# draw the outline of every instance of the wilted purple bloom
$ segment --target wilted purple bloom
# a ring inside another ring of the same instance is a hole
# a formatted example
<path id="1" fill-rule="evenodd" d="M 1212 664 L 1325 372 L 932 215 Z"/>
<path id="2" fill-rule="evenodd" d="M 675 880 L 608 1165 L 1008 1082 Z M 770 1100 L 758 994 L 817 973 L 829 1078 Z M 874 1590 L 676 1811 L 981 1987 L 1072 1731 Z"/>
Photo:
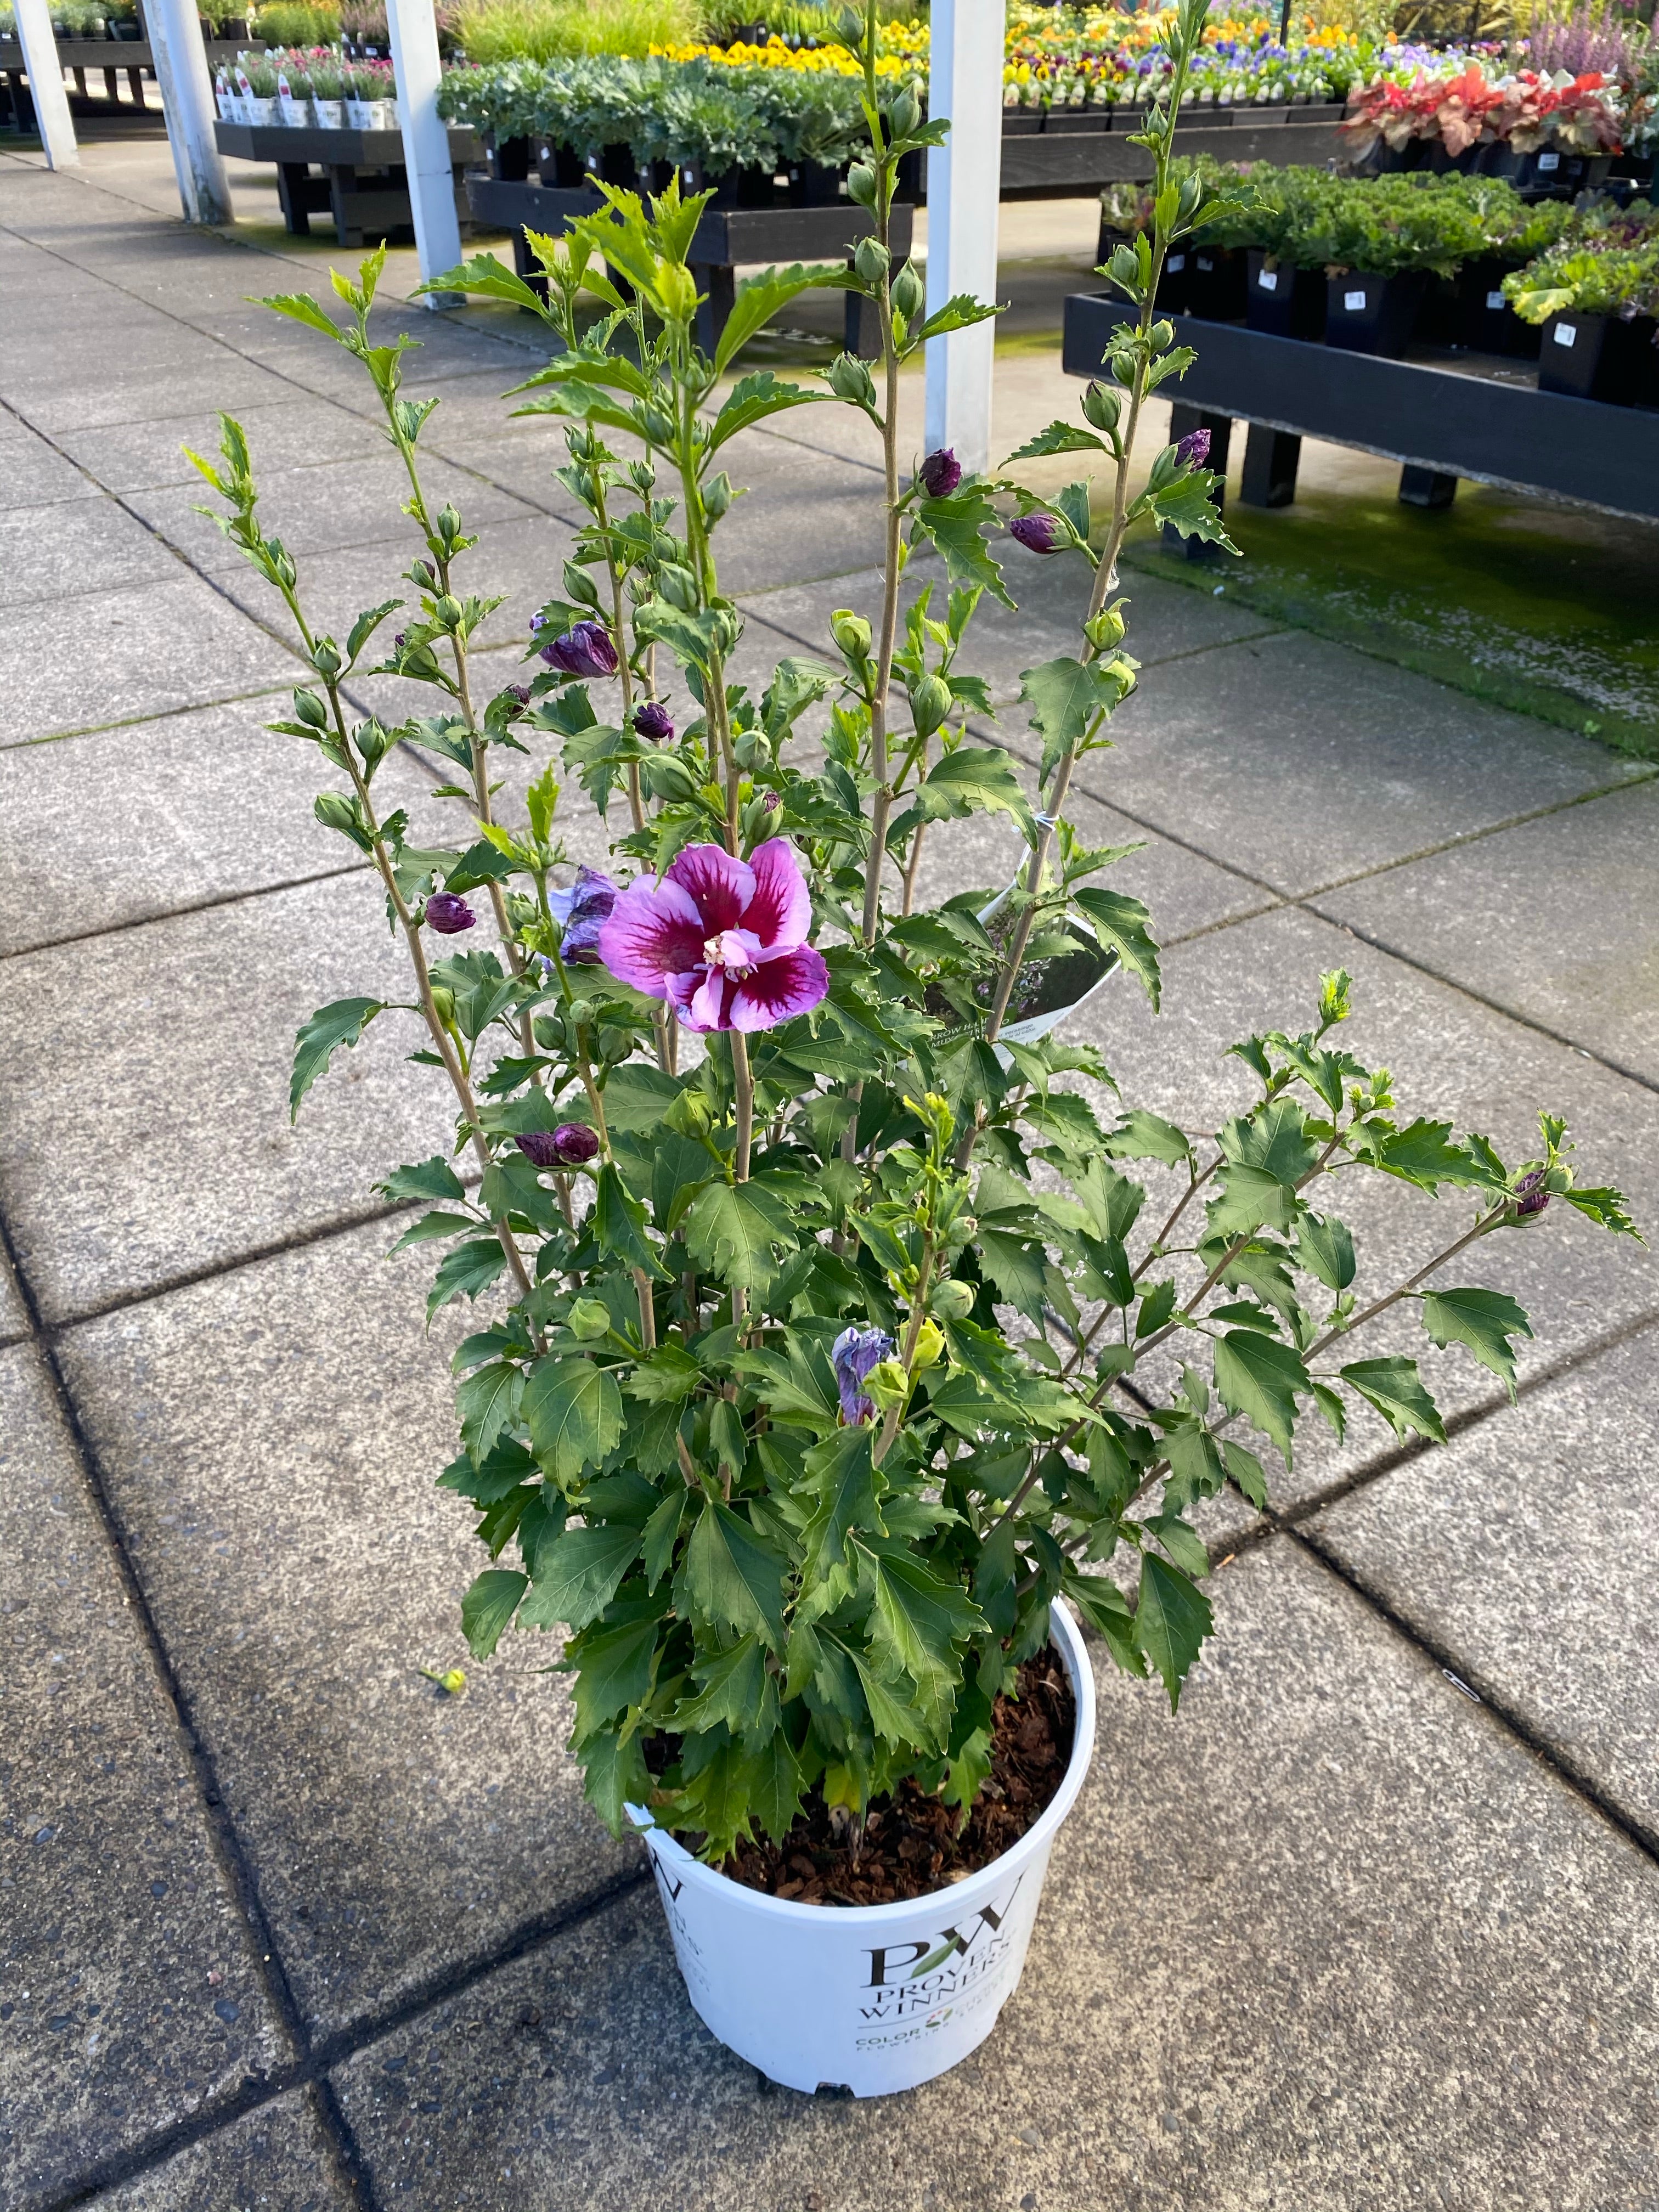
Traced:
<path id="1" fill-rule="evenodd" d="M 617 671 L 618 657 L 609 634 L 601 622 L 582 619 L 542 649 L 541 657 L 549 666 L 571 677 L 588 678 L 613 677 Z"/>
<path id="2" fill-rule="evenodd" d="M 447 892 L 438 892 L 431 895 L 426 902 L 425 917 L 427 923 L 437 933 L 446 935 L 458 933 L 474 927 L 477 918 L 465 900 L 459 896 Z"/>
<path id="3" fill-rule="evenodd" d="M 1017 541 L 1037 554 L 1049 554 L 1060 550 L 1063 541 L 1062 528 L 1057 518 L 1051 514 L 1039 512 L 1014 519 L 1009 525 L 1010 532 Z"/>
<path id="4" fill-rule="evenodd" d="M 1516 1186 L 1514 1195 L 1518 1216 L 1527 1217 L 1539 1214 L 1549 1205 L 1550 1194 L 1546 1188 L 1547 1171 L 1540 1167 L 1525 1175 Z"/>
<path id="5" fill-rule="evenodd" d="M 659 744 L 672 741 L 675 733 L 675 726 L 666 707 L 657 700 L 647 700 L 636 708 L 633 718 L 634 728 L 638 734 L 650 741 Z"/>
<path id="6" fill-rule="evenodd" d="M 831 1347 L 831 1364 L 836 1382 L 843 1422 L 849 1426 L 870 1421 L 875 1410 L 872 1401 L 864 1395 L 860 1387 L 875 1365 L 895 1352 L 895 1340 L 878 1328 L 862 1330 L 852 1326 L 840 1334 Z"/>
<path id="7" fill-rule="evenodd" d="M 947 496 L 957 489 L 962 479 L 963 470 L 952 449 L 947 447 L 935 451 L 924 458 L 918 472 L 921 482 L 929 497 L 937 498 Z"/>
<path id="8" fill-rule="evenodd" d="M 1176 445 L 1176 459 L 1182 465 L 1201 466 L 1207 465 L 1211 445 L 1211 431 L 1201 427 L 1186 434 Z"/>
<path id="9" fill-rule="evenodd" d="M 598 938 L 602 962 L 619 980 L 673 1006 L 685 1026 L 696 1031 L 767 1030 L 818 1006 L 827 994 L 830 973 L 821 955 L 805 942 L 811 922 L 811 896 L 788 839 L 775 838 L 760 846 L 747 864 L 711 844 L 683 849 L 663 877 L 642 875 L 620 894 Z"/>
<path id="10" fill-rule="evenodd" d="M 520 706 L 527 706 L 531 699 L 531 690 L 527 685 L 514 684 L 507 687 L 509 695 L 514 698 Z"/>
<path id="11" fill-rule="evenodd" d="M 564 962 L 596 964 L 599 962 L 599 928 L 614 908 L 619 889 L 611 877 L 584 866 L 579 867 L 574 884 L 567 890 L 549 892 L 549 908 L 564 927 L 560 952 Z"/>

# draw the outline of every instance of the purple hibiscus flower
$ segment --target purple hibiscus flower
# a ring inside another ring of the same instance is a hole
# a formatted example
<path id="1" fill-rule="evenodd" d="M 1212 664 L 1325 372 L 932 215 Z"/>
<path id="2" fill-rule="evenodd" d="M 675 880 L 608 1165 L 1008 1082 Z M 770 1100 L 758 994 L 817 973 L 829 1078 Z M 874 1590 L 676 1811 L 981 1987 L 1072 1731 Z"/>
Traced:
<path id="1" fill-rule="evenodd" d="M 541 658 L 550 667 L 571 677 L 586 678 L 615 677 L 619 665 L 616 648 L 604 624 L 595 620 L 581 620 L 541 649 Z"/>
<path id="2" fill-rule="evenodd" d="M 435 892 L 426 902 L 425 918 L 428 926 L 441 934 L 455 934 L 471 928 L 476 925 L 476 916 L 466 901 L 459 896 L 446 892 Z"/>
<path id="3" fill-rule="evenodd" d="M 1540 1167 L 1522 1176 L 1516 1187 L 1514 1194 L 1517 1214 L 1523 1218 L 1540 1214 L 1548 1206 L 1550 1195 L 1546 1187 L 1547 1171 Z"/>
<path id="4" fill-rule="evenodd" d="M 665 706 L 657 700 L 647 700 L 636 708 L 633 718 L 634 728 L 638 734 L 653 743 L 663 744 L 672 740 L 676 727 Z"/>
<path id="5" fill-rule="evenodd" d="M 564 928 L 560 953 L 566 963 L 597 964 L 600 959 L 599 927 L 612 911 L 618 895 L 618 886 L 606 874 L 580 866 L 574 884 L 568 890 L 550 891 L 548 896 L 549 908 Z"/>
<path id="6" fill-rule="evenodd" d="M 775 838 L 759 847 L 747 864 L 710 843 L 683 849 L 663 877 L 641 876 L 620 894 L 599 933 L 599 957 L 615 976 L 647 995 L 667 1001 L 692 1030 L 763 1030 L 810 1010 L 825 997 L 830 976 L 823 957 L 805 941 L 811 915 L 809 890 L 787 838 Z"/>
<path id="7" fill-rule="evenodd" d="M 599 1141 L 595 1132 L 583 1124 L 565 1123 L 550 1132 L 535 1131 L 519 1135 L 515 1139 L 518 1148 L 539 1169 L 581 1165 L 596 1157 Z"/>
<path id="8" fill-rule="evenodd" d="M 870 1421 L 875 1411 L 872 1401 L 863 1394 L 861 1386 L 873 1367 L 895 1352 L 895 1340 L 879 1328 L 860 1329 L 851 1326 L 837 1337 L 831 1348 L 831 1364 L 836 1377 L 843 1422 L 849 1426 Z"/>
<path id="9" fill-rule="evenodd" d="M 1035 553 L 1049 554 L 1060 550 L 1063 541 L 1062 527 L 1057 518 L 1051 514 L 1041 512 L 1014 519 L 1009 525 L 1010 534 L 1018 542 Z"/>
<path id="10" fill-rule="evenodd" d="M 1207 465 L 1211 445 L 1211 431 L 1201 427 L 1188 434 L 1176 443 L 1176 452 L 1178 462 L 1183 465 L 1201 466 Z"/>
<path id="11" fill-rule="evenodd" d="M 948 496 L 960 483 L 963 472 L 952 448 L 946 447 L 930 453 L 923 459 L 918 472 L 922 487 L 931 499 Z"/>

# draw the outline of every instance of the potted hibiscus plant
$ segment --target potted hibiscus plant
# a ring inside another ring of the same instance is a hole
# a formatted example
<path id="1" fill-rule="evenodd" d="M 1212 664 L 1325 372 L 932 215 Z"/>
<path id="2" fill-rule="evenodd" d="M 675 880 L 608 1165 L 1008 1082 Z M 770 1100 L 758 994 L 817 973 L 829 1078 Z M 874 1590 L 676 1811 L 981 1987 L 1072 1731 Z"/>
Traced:
<path id="1" fill-rule="evenodd" d="M 1364 1322 L 1400 1304 L 1508 1380 L 1526 1315 L 1449 1261 L 1565 1206 L 1627 1231 L 1617 1194 L 1579 1186 L 1556 1121 L 1525 1163 L 1396 1106 L 1389 1078 L 1344 1048 L 1348 979 L 1321 978 L 1306 1025 L 1243 1042 L 1258 1098 L 1209 1138 L 1109 1097 L 1100 1053 L 1018 1018 L 1047 963 L 1075 963 L 1158 1001 L 1159 958 L 1144 906 L 1098 880 L 1122 854 L 1090 848 L 1066 815 L 1074 776 L 1135 682 L 1116 568 L 1127 530 L 1139 521 L 1225 542 L 1200 453 L 1170 445 L 1134 493 L 1130 455 L 1151 395 L 1191 362 L 1152 307 L 1162 261 L 1208 214 L 1199 184 L 1169 185 L 1170 138 L 1206 0 L 1182 0 L 1168 88 L 1141 134 L 1158 165 L 1154 222 L 1103 271 L 1134 307 L 1081 406 L 1013 457 L 1085 453 L 1112 492 L 1098 545 L 1081 482 L 1052 499 L 965 473 L 947 451 L 905 466 L 896 421 L 900 368 L 928 339 L 992 312 L 966 297 L 926 314 L 921 276 L 887 250 L 898 162 L 940 138 L 910 88 L 877 80 L 874 6 L 842 33 L 862 58 L 867 147 L 849 189 L 876 219 L 852 269 L 774 270 L 744 285 L 712 359 L 697 348 L 690 247 L 702 199 L 619 193 L 539 254 L 546 301 L 489 260 L 436 280 L 545 313 L 560 343 L 524 404 L 562 418 L 585 526 L 515 682 L 484 697 L 477 643 L 497 603 L 467 594 L 463 517 L 424 492 L 419 441 L 432 405 L 403 395 L 402 351 L 370 337 L 378 258 L 337 285 L 347 319 L 298 295 L 270 301 L 360 360 L 408 475 L 415 612 L 376 605 L 334 633 L 309 608 L 293 558 L 262 526 L 243 433 L 226 417 L 221 460 L 203 464 L 230 536 L 284 600 L 313 672 L 284 724 L 331 771 L 316 811 L 370 863 L 411 967 L 409 1005 L 360 996 L 323 1008 L 300 1032 L 291 1103 L 374 1021 L 402 1022 L 457 1110 L 452 1153 L 394 1169 L 380 1186 L 440 1254 L 428 1308 L 477 1301 L 477 1324 L 454 1350 L 460 1449 L 437 1480 L 472 1509 L 488 1558 L 461 1609 L 480 1661 L 507 1635 L 559 1639 L 588 1800 L 612 1830 L 644 1832 L 692 2000 L 717 2034 L 782 2082 L 872 2094 L 928 2079 L 986 2036 L 1021 1969 L 1051 1843 L 1088 1765 L 1095 1688 L 1079 1622 L 1123 1674 L 1159 1678 L 1173 1709 L 1212 1625 L 1197 1510 L 1229 1482 L 1259 1505 L 1302 1420 L 1379 1417 L 1401 1437 L 1444 1434 L 1414 1360 L 1349 1346 Z M 882 438 L 886 538 L 880 606 L 834 615 L 822 659 L 787 658 L 756 696 L 729 673 L 744 623 L 715 563 L 732 434 L 789 409 L 836 401 L 861 410 Z M 1091 579 L 1075 651 L 1027 670 L 1022 696 L 1042 753 L 1036 804 L 1006 752 L 969 728 L 991 702 L 963 661 L 980 598 L 1009 596 L 994 546 L 1002 529 Z M 1362 1294 L 1334 1178 L 1362 1171 L 1457 1195 L 1445 1251 L 1407 1279 Z M 861 288 L 884 340 L 876 368 L 844 356 L 814 386 L 728 370 L 748 340 L 808 284 Z M 1016 876 L 923 905 L 924 855 L 965 817 L 989 813 L 1024 854 Z M 456 834 L 424 847 L 374 787 L 394 744 L 439 763 Z M 614 828 L 612 865 L 571 873 L 558 830 L 562 771 Z M 347 685 L 369 666 L 428 686 L 434 711 L 393 728 L 348 709 Z M 501 799 L 503 774 L 527 754 L 522 805 Z"/>

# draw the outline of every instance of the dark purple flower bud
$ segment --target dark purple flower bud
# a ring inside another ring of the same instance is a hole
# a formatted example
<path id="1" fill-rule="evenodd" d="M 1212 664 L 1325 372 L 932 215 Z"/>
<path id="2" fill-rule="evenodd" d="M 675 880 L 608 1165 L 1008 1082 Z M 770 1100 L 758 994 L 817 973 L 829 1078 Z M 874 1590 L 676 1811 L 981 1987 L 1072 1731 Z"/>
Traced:
<path id="1" fill-rule="evenodd" d="M 1211 431 L 1201 427 L 1184 435 L 1177 443 L 1176 449 L 1177 461 L 1183 465 L 1197 467 L 1207 465 L 1211 445 Z"/>
<path id="2" fill-rule="evenodd" d="M 550 667 L 574 678 L 592 678 L 614 677 L 619 664 L 616 649 L 603 623 L 583 619 L 542 649 L 541 658 Z"/>
<path id="3" fill-rule="evenodd" d="M 446 891 L 431 894 L 426 903 L 425 918 L 428 924 L 440 934 L 455 934 L 471 928 L 476 925 L 476 916 L 465 899 Z"/>
<path id="4" fill-rule="evenodd" d="M 550 1132 L 534 1131 L 516 1136 L 514 1142 L 521 1151 L 539 1170 L 580 1165 L 594 1158 L 599 1150 L 599 1138 L 592 1129 L 582 1124 L 565 1123 Z"/>
<path id="5" fill-rule="evenodd" d="M 1060 550 L 1064 540 L 1061 526 L 1055 516 L 1043 513 L 1034 514 L 1014 519 L 1009 525 L 1010 532 L 1016 540 L 1035 553 L 1048 555 Z"/>
<path id="6" fill-rule="evenodd" d="M 647 700 L 637 708 L 633 717 L 635 732 L 652 742 L 660 744 L 671 741 L 675 735 L 675 726 L 666 707 L 656 700 Z"/>
<path id="7" fill-rule="evenodd" d="M 548 618 L 540 612 L 531 616 L 530 628 L 532 636 L 548 625 Z"/>
<path id="8" fill-rule="evenodd" d="M 918 472 L 923 489 L 931 499 L 947 496 L 957 489 L 962 480 L 963 470 L 951 448 L 935 450 L 923 459 Z"/>
<path id="9" fill-rule="evenodd" d="M 533 1131 L 516 1136 L 514 1140 L 519 1149 L 538 1169 L 547 1170 L 561 1164 L 556 1137 L 553 1132 Z"/>
<path id="10" fill-rule="evenodd" d="M 1540 1167 L 1525 1175 L 1516 1186 L 1514 1194 L 1517 1215 L 1528 1217 L 1541 1213 L 1549 1204 L 1550 1195 L 1546 1187 L 1547 1171 Z"/>
<path id="11" fill-rule="evenodd" d="M 514 698 L 520 706 L 527 706 L 530 702 L 532 695 L 529 686 L 515 684 L 507 687 L 510 696 Z"/>
<path id="12" fill-rule="evenodd" d="M 762 811 L 768 814 L 778 811 L 781 805 L 781 795 L 775 791 L 769 791 L 764 794 L 762 803 Z"/>
<path id="13" fill-rule="evenodd" d="M 837 1387 L 842 1419 L 848 1426 L 870 1421 L 875 1411 L 873 1402 L 860 1388 L 873 1367 L 895 1352 L 895 1340 L 878 1328 L 864 1330 L 850 1327 L 838 1336 L 831 1348 L 831 1364 Z"/>
<path id="14" fill-rule="evenodd" d="M 610 915 L 618 895 L 618 888 L 611 877 L 584 866 L 579 867 L 575 882 L 568 890 L 549 892 L 548 904 L 552 915 L 564 926 L 560 953 L 565 962 L 596 965 L 600 960 L 598 942 L 600 927 Z"/>
<path id="15" fill-rule="evenodd" d="M 399 632 L 395 634 L 393 641 L 395 649 L 403 650 L 406 644 L 406 633 Z"/>

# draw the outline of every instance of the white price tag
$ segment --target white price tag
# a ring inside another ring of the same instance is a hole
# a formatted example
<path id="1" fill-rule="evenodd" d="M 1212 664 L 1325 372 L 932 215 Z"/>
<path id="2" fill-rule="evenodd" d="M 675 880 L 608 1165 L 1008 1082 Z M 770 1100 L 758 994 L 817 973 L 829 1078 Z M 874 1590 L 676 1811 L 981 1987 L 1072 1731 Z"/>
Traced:
<path id="1" fill-rule="evenodd" d="M 1171 254 L 1167 257 L 1165 267 L 1168 273 L 1176 273 L 1184 269 L 1186 262 L 1185 254 Z"/>
<path id="2" fill-rule="evenodd" d="M 1556 152 L 1545 152 L 1539 155 L 1537 166 L 1540 173 L 1553 172 L 1559 167 L 1560 155 Z"/>
<path id="3" fill-rule="evenodd" d="M 1501 311 L 1505 306 L 1504 295 L 1500 289 L 1487 292 L 1486 299 L 1486 308 L 1490 311 Z"/>
<path id="4" fill-rule="evenodd" d="M 1562 347 L 1571 348 L 1575 344 L 1577 333 L 1576 326 L 1565 324 L 1558 324 L 1553 333 L 1554 342 Z"/>
<path id="5" fill-rule="evenodd" d="M 1260 272 L 1258 279 L 1259 288 L 1268 292 L 1276 291 L 1279 281 L 1279 273 L 1275 270 L 1264 270 Z"/>
<path id="6" fill-rule="evenodd" d="M 1352 313 L 1364 311 L 1367 303 L 1367 295 L 1364 289 L 1346 291 L 1344 295 L 1344 307 L 1346 311 Z"/>

